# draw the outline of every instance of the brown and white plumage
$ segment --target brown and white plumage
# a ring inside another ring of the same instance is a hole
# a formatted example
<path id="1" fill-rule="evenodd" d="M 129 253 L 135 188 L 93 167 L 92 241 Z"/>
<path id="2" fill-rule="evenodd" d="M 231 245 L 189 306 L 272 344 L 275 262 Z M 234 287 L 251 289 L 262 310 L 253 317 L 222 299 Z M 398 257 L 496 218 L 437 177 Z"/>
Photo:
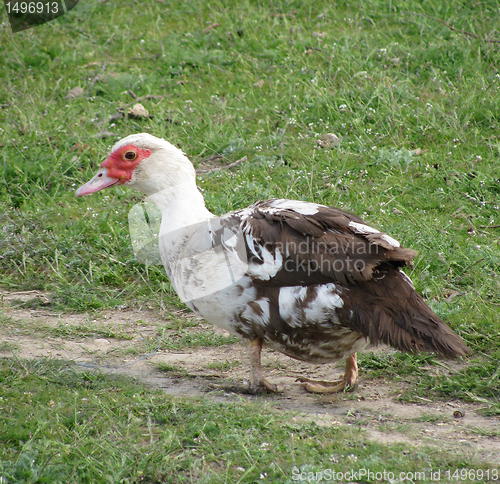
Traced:
<path id="1" fill-rule="evenodd" d="M 192 309 L 214 324 L 249 340 L 253 388 L 279 389 L 264 379 L 260 366 L 260 353 L 263 345 L 267 345 L 291 357 L 310 362 L 324 363 L 347 359 L 344 381 L 334 384 L 307 382 L 306 389 L 319 392 L 338 391 L 355 383 L 357 375 L 356 351 L 383 342 L 403 351 L 434 351 L 449 357 L 465 355 L 470 352 L 464 343 L 425 303 L 401 268 L 411 263 L 417 252 L 401 247 L 395 239 L 367 225 L 358 217 L 340 209 L 307 202 L 276 199 L 258 202 L 245 209 L 217 218 L 207 210 L 202 196 L 196 186 L 196 175 L 192 165 L 182 152 L 165 141 L 144 133 L 130 136 L 118 142 L 94 178 L 77 191 L 77 197 L 117 184 L 127 185 L 148 195 L 163 213 L 158 247 L 169 279 L 182 300 Z"/>

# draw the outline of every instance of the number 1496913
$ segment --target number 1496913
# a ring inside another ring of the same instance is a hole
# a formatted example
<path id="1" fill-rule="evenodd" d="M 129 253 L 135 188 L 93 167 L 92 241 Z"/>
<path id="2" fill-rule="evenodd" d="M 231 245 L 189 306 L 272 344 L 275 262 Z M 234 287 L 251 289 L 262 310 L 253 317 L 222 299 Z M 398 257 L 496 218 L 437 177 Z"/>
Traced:
<path id="1" fill-rule="evenodd" d="M 462 469 L 450 470 L 446 470 L 442 475 L 450 481 L 480 481 L 484 479 L 488 480 L 497 481 L 499 480 L 499 473 L 498 469 L 468 469 L 464 468 Z"/>
<path id="2" fill-rule="evenodd" d="M 7 13 L 24 14 L 28 13 L 33 14 L 37 13 L 40 14 L 54 14 L 59 12 L 59 6 L 58 2 L 4 2 L 7 9 Z"/>

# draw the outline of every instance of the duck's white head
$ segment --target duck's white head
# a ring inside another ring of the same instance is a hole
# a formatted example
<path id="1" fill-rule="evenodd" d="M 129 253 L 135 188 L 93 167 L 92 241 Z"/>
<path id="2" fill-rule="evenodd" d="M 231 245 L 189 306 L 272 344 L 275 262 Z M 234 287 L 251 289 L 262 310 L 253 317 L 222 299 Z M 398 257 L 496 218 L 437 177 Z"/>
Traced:
<path id="1" fill-rule="evenodd" d="M 115 185 L 123 185 L 144 193 L 149 196 L 166 189 L 172 188 L 176 186 L 196 183 L 196 173 L 192 164 L 182 151 L 165 140 L 146 133 L 141 133 L 128 136 L 117 142 L 113 147 L 109 156 L 102 162 L 101 167 L 92 179 L 79 188 L 75 193 L 76 197 L 87 195 Z"/>

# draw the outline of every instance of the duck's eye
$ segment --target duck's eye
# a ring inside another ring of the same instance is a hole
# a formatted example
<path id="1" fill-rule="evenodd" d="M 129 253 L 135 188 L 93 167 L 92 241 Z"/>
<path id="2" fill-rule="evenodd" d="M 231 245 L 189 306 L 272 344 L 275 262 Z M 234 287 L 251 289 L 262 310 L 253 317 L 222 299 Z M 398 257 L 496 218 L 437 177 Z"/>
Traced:
<path id="1" fill-rule="evenodd" d="M 136 159 L 137 155 L 138 154 L 134 151 L 128 151 L 124 154 L 124 158 L 129 161 L 132 161 Z"/>

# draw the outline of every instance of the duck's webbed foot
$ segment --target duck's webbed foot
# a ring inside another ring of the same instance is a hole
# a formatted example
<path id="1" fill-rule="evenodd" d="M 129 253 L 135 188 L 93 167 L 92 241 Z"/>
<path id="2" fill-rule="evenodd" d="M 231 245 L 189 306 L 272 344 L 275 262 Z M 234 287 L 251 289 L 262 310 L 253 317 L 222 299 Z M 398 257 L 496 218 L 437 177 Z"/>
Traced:
<path id="1" fill-rule="evenodd" d="M 351 391 L 355 387 L 358 373 L 357 358 L 356 352 L 346 359 L 346 370 L 343 379 L 334 382 L 316 381 L 304 378 L 298 379 L 304 384 L 304 388 L 311 393 L 335 393 L 347 391 Z"/>
<path id="2" fill-rule="evenodd" d="M 250 389 L 252 393 L 265 392 L 270 392 L 279 393 L 284 392 L 285 389 L 283 385 L 275 384 L 271 383 L 264 378 L 261 366 L 261 358 L 262 342 L 259 338 L 250 342 L 249 347 L 249 352 L 251 367 L 251 378 Z"/>

